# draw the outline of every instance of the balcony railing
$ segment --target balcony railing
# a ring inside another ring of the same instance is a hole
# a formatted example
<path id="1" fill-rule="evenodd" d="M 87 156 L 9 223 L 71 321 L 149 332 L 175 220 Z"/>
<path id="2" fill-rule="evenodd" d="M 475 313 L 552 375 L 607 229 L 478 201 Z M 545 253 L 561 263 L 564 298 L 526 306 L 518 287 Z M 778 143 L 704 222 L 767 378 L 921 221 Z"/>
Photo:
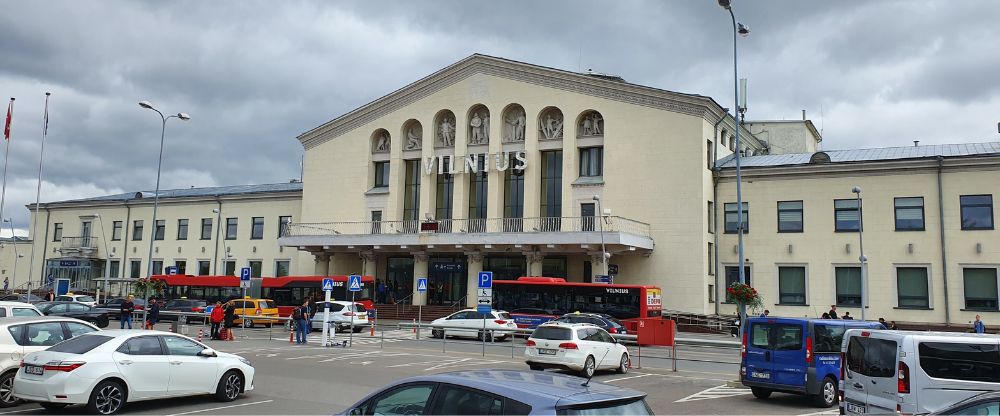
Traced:
<path id="1" fill-rule="evenodd" d="M 98 237 L 87 236 L 83 237 L 64 237 L 61 238 L 61 248 L 66 249 L 97 249 L 99 241 Z"/>
<path id="2" fill-rule="evenodd" d="M 422 231 L 432 233 L 471 233 L 547 233 L 604 232 L 629 234 L 650 239 L 650 227 L 647 223 L 615 216 L 599 217 L 550 217 L 473 219 L 425 221 L 419 220 L 340 222 L 285 224 L 282 237 L 394 234 L 421 234 L 421 224 L 436 223 L 437 227 L 436 231 Z"/>

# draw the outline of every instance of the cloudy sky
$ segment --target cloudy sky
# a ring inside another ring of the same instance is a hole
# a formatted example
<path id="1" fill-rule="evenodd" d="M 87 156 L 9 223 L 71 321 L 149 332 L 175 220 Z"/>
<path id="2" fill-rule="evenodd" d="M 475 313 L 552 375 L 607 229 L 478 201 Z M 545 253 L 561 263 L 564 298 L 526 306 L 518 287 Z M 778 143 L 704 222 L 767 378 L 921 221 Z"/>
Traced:
<path id="1" fill-rule="evenodd" d="M 6 213 L 22 229 L 29 217 L 23 205 L 34 201 L 45 91 L 52 92 L 42 191 L 42 202 L 153 188 L 160 127 L 158 115 L 135 104 L 147 99 L 166 113 L 187 112 L 192 120 L 168 122 L 163 174 L 163 188 L 282 182 L 298 177 L 302 150 L 294 136 L 476 52 L 567 70 L 615 73 L 636 84 L 711 96 L 727 107 L 732 105 L 732 32 L 728 14 L 712 0 L 626 1 L 271 1 L 22 1 L 4 1 L 0 22 L 0 96 L 16 97 L 7 181 Z M 997 124 L 1000 119 L 1000 0 L 866 1 L 734 0 L 737 18 L 751 27 L 752 35 L 740 39 L 740 75 L 750 79 L 748 119 L 795 119 L 803 108 L 823 131 L 825 149 L 944 143 L 998 141 Z"/>

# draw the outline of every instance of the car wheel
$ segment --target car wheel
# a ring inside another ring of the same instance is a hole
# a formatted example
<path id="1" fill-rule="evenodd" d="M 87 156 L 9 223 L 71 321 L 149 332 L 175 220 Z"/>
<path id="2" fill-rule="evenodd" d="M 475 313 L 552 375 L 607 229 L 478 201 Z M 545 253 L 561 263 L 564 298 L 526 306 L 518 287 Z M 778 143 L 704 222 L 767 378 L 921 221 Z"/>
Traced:
<path id="1" fill-rule="evenodd" d="M 356 326 L 353 328 L 353 332 L 355 333 L 359 333 L 365 328 L 361 326 Z"/>
<path id="2" fill-rule="evenodd" d="M 69 405 L 66 403 L 57 403 L 45 402 L 41 402 L 39 403 L 41 407 L 47 410 L 52 410 L 54 411 L 61 410 L 67 407 Z"/>
<path id="3" fill-rule="evenodd" d="M 243 378 L 237 371 L 228 371 L 223 375 L 218 384 L 215 396 L 220 401 L 226 402 L 235 400 L 243 391 Z"/>
<path id="4" fill-rule="evenodd" d="M 0 377 L 0 407 L 12 407 L 18 405 L 21 401 L 13 395 L 13 381 L 17 371 L 10 371 Z"/>
<path id="5" fill-rule="evenodd" d="M 594 356 L 588 356 L 586 360 L 583 368 L 580 375 L 586 378 L 591 378 L 594 374 L 596 370 L 595 361 Z"/>
<path id="6" fill-rule="evenodd" d="M 618 365 L 617 372 L 620 374 L 624 374 L 628 372 L 630 365 L 629 357 L 627 353 L 623 353 L 621 357 L 619 367 Z"/>
<path id="7" fill-rule="evenodd" d="M 244 319 L 242 322 L 242 327 L 245 328 L 251 328 L 254 326 L 253 321 L 248 319 Z"/>
<path id="8" fill-rule="evenodd" d="M 107 380 L 98 384 L 91 393 L 87 406 L 89 412 L 95 414 L 107 415 L 114 414 L 120 411 L 124 404 L 126 399 L 126 394 L 123 388 L 118 382 Z"/>
<path id="9" fill-rule="evenodd" d="M 816 406 L 824 408 L 829 408 L 835 405 L 838 399 L 837 386 L 833 378 L 827 376 L 823 381 L 819 393 L 814 398 L 814 402 Z"/>
<path id="10" fill-rule="evenodd" d="M 770 396 L 772 392 L 771 390 L 762 388 L 755 387 L 751 387 L 752 394 L 757 398 L 760 399 L 768 399 Z"/>
<path id="11" fill-rule="evenodd" d="M 440 330 L 432 329 L 431 332 L 431 337 L 437 339 L 443 338 L 443 332 Z"/>

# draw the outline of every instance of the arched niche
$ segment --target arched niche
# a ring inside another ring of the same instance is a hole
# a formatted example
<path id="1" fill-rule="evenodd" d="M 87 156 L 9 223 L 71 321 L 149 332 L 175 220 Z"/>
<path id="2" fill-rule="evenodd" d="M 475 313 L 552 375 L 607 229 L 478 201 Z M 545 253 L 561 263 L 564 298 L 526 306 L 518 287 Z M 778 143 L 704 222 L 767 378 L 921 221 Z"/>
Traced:
<path id="1" fill-rule="evenodd" d="M 470 109 L 468 113 L 468 145 L 484 145 L 489 143 L 490 127 L 491 122 L 489 109 L 485 105 L 477 104 Z"/>
<path id="2" fill-rule="evenodd" d="M 402 146 L 403 150 L 418 150 L 422 148 L 423 132 L 421 123 L 415 119 L 411 119 L 403 124 L 402 134 L 403 140 Z"/>
<path id="3" fill-rule="evenodd" d="M 561 140 L 563 136 L 564 119 L 563 114 L 557 107 L 548 107 L 539 112 L 538 123 L 538 136 L 539 140 Z"/>
<path id="4" fill-rule="evenodd" d="M 509 104 L 504 110 L 502 114 L 504 127 L 502 133 L 504 143 L 523 143 L 525 139 L 526 125 L 526 113 L 522 106 L 518 104 Z"/>
<path id="5" fill-rule="evenodd" d="M 370 139 L 371 143 L 371 153 L 387 153 L 390 151 L 391 143 L 391 137 L 389 133 L 386 129 L 376 129 L 373 133 Z"/>
<path id="6" fill-rule="evenodd" d="M 435 116 L 434 127 L 435 147 L 454 147 L 456 134 L 456 119 L 453 112 L 449 110 L 442 110 Z"/>
<path id="7" fill-rule="evenodd" d="M 599 112 L 594 110 L 590 110 L 582 113 L 578 119 L 577 128 L 577 133 L 578 137 L 602 137 L 604 134 L 604 120 L 602 114 Z"/>

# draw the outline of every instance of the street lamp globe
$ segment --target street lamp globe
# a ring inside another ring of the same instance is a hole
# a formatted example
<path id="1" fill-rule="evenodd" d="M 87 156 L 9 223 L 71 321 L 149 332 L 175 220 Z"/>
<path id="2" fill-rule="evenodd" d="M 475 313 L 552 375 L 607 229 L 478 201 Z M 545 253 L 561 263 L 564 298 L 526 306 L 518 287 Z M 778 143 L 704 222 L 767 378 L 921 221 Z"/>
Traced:
<path id="1" fill-rule="evenodd" d="M 190 120 L 190 116 L 186 113 L 179 113 L 175 116 L 178 118 L 182 120 Z"/>
<path id="2" fill-rule="evenodd" d="M 137 103 L 143 108 L 150 109 L 154 109 L 153 105 L 148 101 L 144 100 Z"/>
<path id="3" fill-rule="evenodd" d="M 718 4 L 725 9 L 730 9 L 731 7 L 731 0 L 718 0 Z"/>
<path id="4" fill-rule="evenodd" d="M 750 34 L 750 30 L 749 27 L 741 23 L 737 23 L 738 27 L 737 32 L 740 36 L 746 37 Z"/>
<path id="5" fill-rule="evenodd" d="M 862 190 L 860 186 L 854 186 L 852 189 L 852 193 L 859 194 L 860 194 Z"/>

